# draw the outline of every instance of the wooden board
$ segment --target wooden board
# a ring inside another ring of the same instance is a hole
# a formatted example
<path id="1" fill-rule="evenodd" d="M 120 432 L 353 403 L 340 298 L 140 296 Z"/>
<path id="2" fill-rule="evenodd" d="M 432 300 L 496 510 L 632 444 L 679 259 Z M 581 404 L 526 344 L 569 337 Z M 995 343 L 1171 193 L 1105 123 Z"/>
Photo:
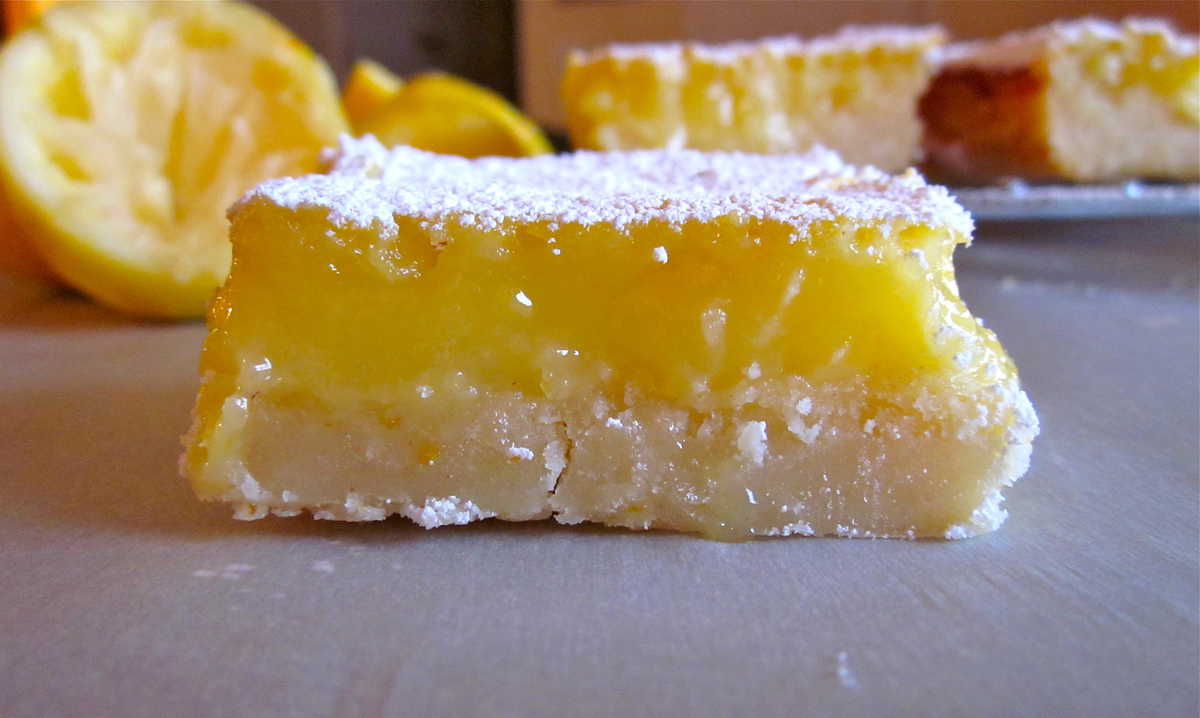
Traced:
<path id="1" fill-rule="evenodd" d="M 6 286 L 0 296 L 0 710 L 3 717 L 332 716 L 1196 716 L 1198 696 L 1198 375 L 1198 226 L 1188 220 L 1127 223 L 998 225 L 960 255 L 962 292 L 1013 353 L 1044 424 L 1029 476 L 1010 492 L 1011 519 L 999 533 L 965 543 L 792 539 L 729 545 L 672 534 L 492 522 L 427 532 L 399 519 L 358 526 L 291 518 L 235 523 L 225 508 L 197 503 L 174 469 L 197 380 L 194 373 L 202 326 L 134 323 L 72 298 Z"/>

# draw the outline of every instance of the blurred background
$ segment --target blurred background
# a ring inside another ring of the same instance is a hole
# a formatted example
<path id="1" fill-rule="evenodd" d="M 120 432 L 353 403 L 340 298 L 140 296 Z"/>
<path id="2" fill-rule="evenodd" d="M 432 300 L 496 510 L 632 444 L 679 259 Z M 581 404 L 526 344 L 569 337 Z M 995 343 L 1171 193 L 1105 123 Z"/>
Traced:
<path id="1" fill-rule="evenodd" d="M 833 31 L 847 23 L 942 24 L 955 37 L 966 39 L 997 34 L 1062 18 L 1092 15 L 1117 19 L 1133 15 L 1170 17 L 1179 29 L 1195 34 L 1200 26 L 1200 3 L 1193 0 L 894 0 L 306 0 L 259 0 L 256 4 L 272 12 L 324 55 L 342 79 L 356 57 L 371 57 L 403 75 L 438 68 L 483 84 L 520 103 L 531 116 L 554 132 L 562 129 L 562 117 L 558 89 L 565 54 L 571 49 L 613 42 L 691 40 L 712 42 L 791 33 L 809 35 Z"/>

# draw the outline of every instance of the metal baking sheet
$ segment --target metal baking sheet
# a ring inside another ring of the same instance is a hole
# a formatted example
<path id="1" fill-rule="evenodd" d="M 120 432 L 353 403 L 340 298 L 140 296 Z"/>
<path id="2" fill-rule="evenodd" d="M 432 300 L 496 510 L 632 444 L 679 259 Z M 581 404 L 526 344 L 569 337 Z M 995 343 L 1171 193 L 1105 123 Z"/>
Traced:
<path id="1" fill-rule="evenodd" d="M 1198 226 L 1194 220 L 996 224 L 958 254 L 961 292 L 1012 352 L 1044 424 L 1028 476 L 1009 492 L 1010 521 L 998 533 L 958 543 L 785 538 L 730 545 L 675 534 L 494 522 L 426 532 L 401 519 L 359 526 L 290 518 L 236 523 L 224 507 L 198 503 L 176 473 L 180 434 L 188 425 L 202 326 L 133 322 L 66 295 L 10 286 L 0 294 L 0 711 L 5 718 L 96 716 L 125 718 L 439 716 L 1195 716 L 1200 695 L 1200 574 Z"/>
<path id="2" fill-rule="evenodd" d="M 1001 186 L 988 187 L 952 188 L 952 193 L 979 220 L 1022 220 L 1037 219 L 1056 220 L 1071 219 L 1075 220 L 1138 217 L 1200 217 L 1200 184 L 1149 184 L 1140 182 L 1106 185 L 1032 185 L 1015 179 Z"/>

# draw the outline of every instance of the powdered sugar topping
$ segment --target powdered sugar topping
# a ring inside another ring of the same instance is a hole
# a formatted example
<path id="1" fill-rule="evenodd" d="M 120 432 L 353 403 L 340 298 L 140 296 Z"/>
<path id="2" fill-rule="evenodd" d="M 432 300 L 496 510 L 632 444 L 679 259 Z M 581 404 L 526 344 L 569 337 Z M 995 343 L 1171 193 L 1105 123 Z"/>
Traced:
<path id="1" fill-rule="evenodd" d="M 1118 41 L 1141 35 L 1158 35 L 1164 39 L 1167 52 L 1177 55 L 1196 55 L 1200 48 L 1197 36 L 1178 34 L 1167 21 L 1154 18 L 1128 18 L 1119 23 L 1098 18 L 1086 17 L 1069 20 L 1062 20 L 1027 30 L 1007 34 L 995 39 L 951 44 L 942 50 L 940 61 L 947 66 L 996 67 L 1018 67 L 1028 65 L 1043 53 L 1053 48 L 1064 47 L 1095 41 Z"/>
<path id="2" fill-rule="evenodd" d="M 741 41 L 721 43 L 615 43 L 584 52 L 574 52 L 570 61 L 585 63 L 610 58 L 620 61 L 647 60 L 659 65 L 667 72 L 687 59 L 697 59 L 718 63 L 733 63 L 759 52 L 774 56 L 787 56 L 850 52 L 865 52 L 882 47 L 896 49 L 926 48 L 935 46 L 945 41 L 945 33 L 940 27 L 887 25 L 861 26 L 850 25 L 832 34 L 810 38 L 793 35 L 775 36 L 752 41 Z"/>
<path id="3" fill-rule="evenodd" d="M 972 229 L 970 216 L 942 187 L 929 185 L 913 170 L 895 177 L 875 168 L 848 166 L 833 152 L 818 147 L 803 155 L 758 155 L 688 151 L 586 152 L 521 159 L 501 158 L 466 159 L 401 147 L 386 149 L 373 136 L 341 138 L 339 147 L 328 154 L 329 173 L 270 180 L 250 191 L 230 212 L 263 200 L 292 209 L 313 208 L 326 210 L 335 225 L 396 233 L 398 217 L 416 218 L 434 229 L 452 224 L 492 231 L 538 221 L 591 225 L 605 222 L 619 228 L 658 222 L 679 226 L 692 221 L 706 222 L 726 216 L 782 222 L 802 230 L 815 222 L 842 219 L 855 223 L 949 226 L 965 239 Z"/>

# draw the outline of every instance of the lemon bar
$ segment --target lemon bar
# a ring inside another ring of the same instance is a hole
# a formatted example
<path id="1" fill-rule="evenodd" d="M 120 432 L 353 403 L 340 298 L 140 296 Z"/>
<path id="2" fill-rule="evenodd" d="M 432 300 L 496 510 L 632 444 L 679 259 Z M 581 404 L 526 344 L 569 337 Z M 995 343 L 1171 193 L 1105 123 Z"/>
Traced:
<path id="1" fill-rule="evenodd" d="M 720 45 L 690 43 L 615 45 L 570 55 L 563 85 L 569 135 L 576 148 L 599 150 L 684 148 L 792 154 L 820 144 L 839 152 L 847 162 L 900 171 L 920 158 L 921 130 L 915 107 L 933 72 L 932 51 L 945 41 L 940 28 L 848 27 L 834 35 L 807 40 L 791 36 Z"/>
<path id="2" fill-rule="evenodd" d="M 232 503 L 241 519 L 309 512 L 320 519 L 375 520 L 399 513 L 427 528 L 482 519 L 590 521 L 636 529 L 664 528 L 735 540 L 758 535 L 926 536 L 965 537 L 994 529 L 1004 520 L 1000 490 L 1025 473 L 1038 421 L 996 337 L 969 313 L 958 294 L 952 266 L 953 248 L 970 240 L 972 219 L 945 191 L 911 171 L 899 177 L 846 165 L 828 150 L 795 157 L 652 151 L 469 160 L 399 147 L 388 151 L 368 136 L 343 139 L 327 174 L 267 181 L 231 208 L 233 267 L 209 314 L 200 392 L 182 466 L 200 498 Z"/>
<path id="3" fill-rule="evenodd" d="M 1134 178 L 1193 180 L 1200 176 L 1200 44 L 1195 36 L 1179 35 L 1163 21 L 1129 20 L 1119 24 L 1101 20 L 1085 19 L 1057 23 L 990 41 L 959 44 L 945 49 L 942 67 L 920 104 L 927 155 L 941 174 L 957 180 L 984 181 L 1006 176 L 1043 180 L 1110 181 Z"/>

